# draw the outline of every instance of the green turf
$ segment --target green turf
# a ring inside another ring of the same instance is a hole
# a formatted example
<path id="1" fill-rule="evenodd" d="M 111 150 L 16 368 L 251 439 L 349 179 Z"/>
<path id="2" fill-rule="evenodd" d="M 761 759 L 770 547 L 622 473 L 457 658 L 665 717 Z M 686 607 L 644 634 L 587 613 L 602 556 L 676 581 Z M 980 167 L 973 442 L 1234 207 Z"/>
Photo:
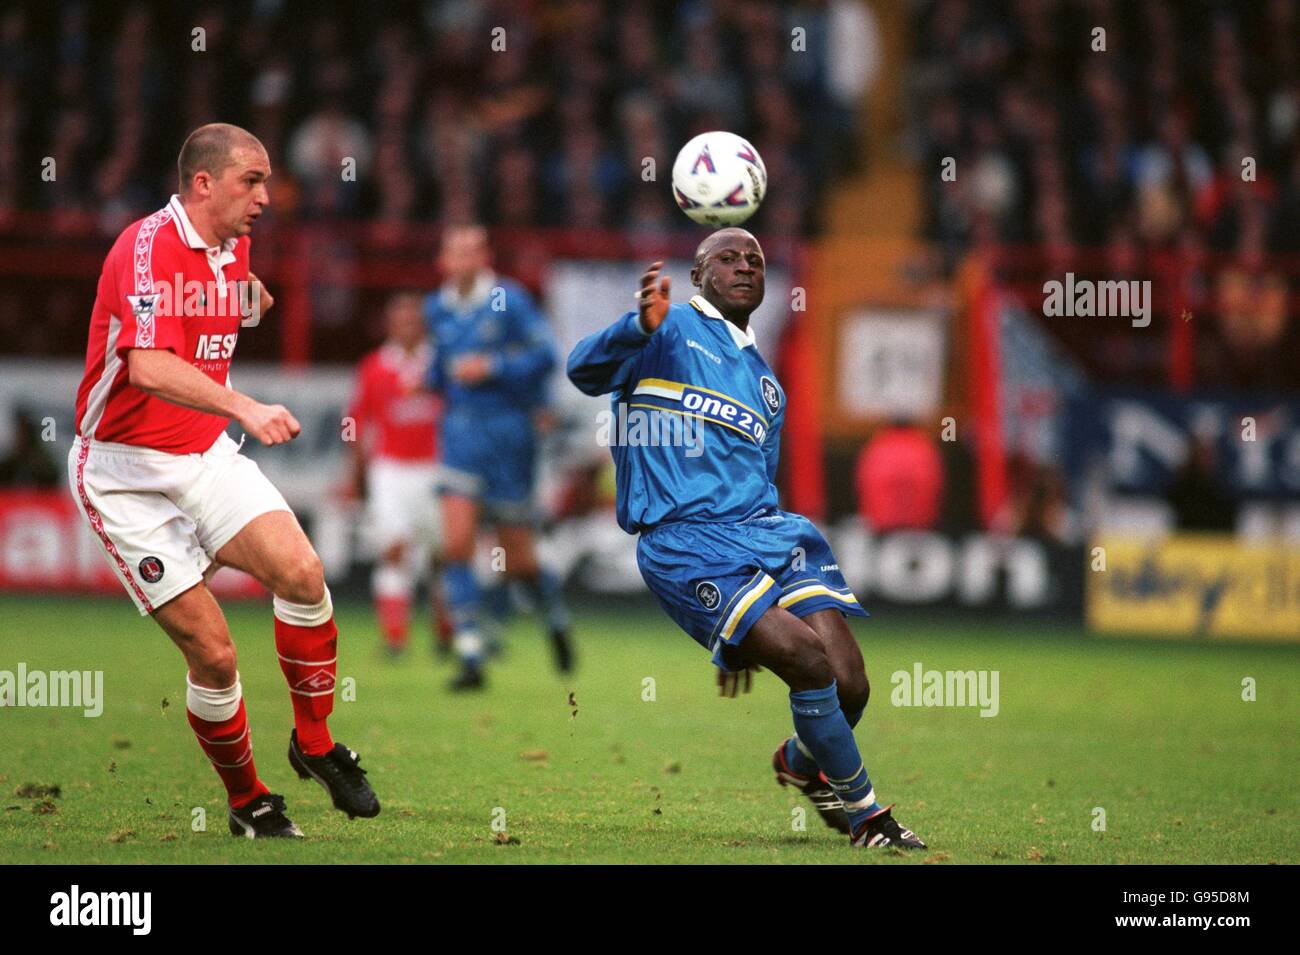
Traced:
<path id="1" fill-rule="evenodd" d="M 1160 863 L 1297 861 L 1300 653 L 1295 648 L 1098 640 L 1026 624 L 873 620 L 856 624 L 876 690 L 857 734 L 879 795 L 932 846 L 930 853 L 906 855 L 857 850 L 811 817 L 804 832 L 791 827 L 799 797 L 774 785 L 767 761 L 790 727 L 786 696 L 776 677 L 762 673 L 748 698 L 718 700 L 706 654 L 659 615 L 636 608 L 578 614 L 583 666 L 574 684 L 576 714 L 530 620 L 512 626 L 509 653 L 493 670 L 491 688 L 480 696 L 452 697 L 442 689 L 449 669 L 434 662 L 423 639 L 397 664 L 381 659 L 368 608 L 340 606 L 340 676 L 356 679 L 356 701 L 338 703 L 332 723 L 336 737 L 359 750 L 385 808 L 379 819 L 350 821 L 330 809 L 322 790 L 293 776 L 284 757 L 291 711 L 273 651 L 269 607 L 237 604 L 229 608 L 261 773 L 310 838 L 302 842 L 255 844 L 227 835 L 220 787 L 185 723 L 182 662 L 157 629 L 121 600 L 0 599 L 0 669 L 103 669 L 107 704 L 99 719 L 66 709 L 0 708 L 0 858 L 7 862 L 115 863 L 240 862 L 609 862 Z M 892 707 L 889 675 L 916 662 L 933 669 L 988 669 L 1000 672 L 1000 714 L 982 719 L 974 709 Z M 39 813 L 40 800 L 15 795 L 25 783 L 58 785 L 62 792 Z M 508 842 L 500 845 L 492 826 L 495 808 L 504 808 Z M 207 810 L 207 832 L 191 832 L 192 808 Z M 1241 681 L 1256 679 L 1258 701 L 1241 701 Z M 1106 811 L 1106 832 L 1092 830 L 1094 806 Z M 642 701 L 644 679 L 655 680 L 655 701 Z"/>

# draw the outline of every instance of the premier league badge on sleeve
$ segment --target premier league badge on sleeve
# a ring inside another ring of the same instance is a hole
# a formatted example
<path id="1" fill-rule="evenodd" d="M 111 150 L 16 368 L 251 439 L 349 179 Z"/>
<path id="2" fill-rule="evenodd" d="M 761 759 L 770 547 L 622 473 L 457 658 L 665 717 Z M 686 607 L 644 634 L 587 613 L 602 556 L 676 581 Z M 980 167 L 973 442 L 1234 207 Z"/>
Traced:
<path id="1" fill-rule="evenodd" d="M 134 316 L 139 317 L 144 316 L 153 317 L 158 296 L 154 293 L 137 295 L 127 295 L 126 298 Z"/>

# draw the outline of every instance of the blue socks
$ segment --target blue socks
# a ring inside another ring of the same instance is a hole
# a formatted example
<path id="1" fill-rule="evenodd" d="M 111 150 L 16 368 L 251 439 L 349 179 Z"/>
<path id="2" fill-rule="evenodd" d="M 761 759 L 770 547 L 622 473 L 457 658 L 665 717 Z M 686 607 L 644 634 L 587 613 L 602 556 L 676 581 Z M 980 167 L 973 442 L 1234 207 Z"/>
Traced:
<path id="1" fill-rule="evenodd" d="M 836 684 L 833 679 L 829 686 L 818 690 L 791 691 L 789 695 L 797 737 L 810 754 L 815 764 L 811 776 L 820 768 L 843 803 L 849 818 L 850 825 L 854 827 L 881 808 L 875 799 L 874 791 L 861 757 L 849 722 L 840 708 Z M 802 770 L 790 762 L 792 769 L 802 774 Z M 806 765 L 806 758 L 800 753 L 802 765 Z M 787 743 L 787 761 L 791 746 Z M 798 751 L 797 742 L 793 748 Z"/>
<path id="2" fill-rule="evenodd" d="M 570 629 L 570 617 L 563 597 L 559 580 L 553 572 L 543 568 L 536 579 L 522 581 L 537 610 L 543 615 L 548 628 L 552 631 L 566 631 Z"/>
<path id="3" fill-rule="evenodd" d="M 477 667 L 482 661 L 484 653 L 484 643 L 479 630 L 479 620 L 480 588 L 472 566 L 469 562 L 446 562 L 442 577 L 447 602 L 453 625 L 455 651 L 466 666 Z"/>
<path id="4" fill-rule="evenodd" d="M 801 744 L 796 734 L 787 740 L 784 747 L 784 757 L 789 768 L 801 776 L 810 777 L 816 776 L 819 771 L 819 767 L 805 746 Z M 851 729 L 856 728 L 864 712 L 863 708 L 852 712 L 844 712 L 844 716 Z"/>
<path id="5" fill-rule="evenodd" d="M 487 649 L 481 629 L 481 609 L 486 602 L 491 622 L 502 625 L 509 613 L 509 582 L 504 579 L 485 593 L 477 578 L 472 563 L 447 561 L 443 569 L 442 580 L 455 635 L 454 646 L 458 655 L 465 664 L 474 668 L 482 662 Z M 537 610 L 543 615 L 549 630 L 570 630 L 570 619 L 558 578 L 551 571 L 543 569 L 535 580 L 521 580 Z"/>

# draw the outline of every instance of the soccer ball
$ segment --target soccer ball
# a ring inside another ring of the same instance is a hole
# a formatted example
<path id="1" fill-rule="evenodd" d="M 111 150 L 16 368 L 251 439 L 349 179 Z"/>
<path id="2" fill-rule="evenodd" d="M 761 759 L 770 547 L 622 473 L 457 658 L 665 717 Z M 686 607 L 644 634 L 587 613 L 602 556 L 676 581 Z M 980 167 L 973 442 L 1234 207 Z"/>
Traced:
<path id="1" fill-rule="evenodd" d="M 697 223 L 714 226 L 736 225 L 748 219 L 759 207 L 767 189 L 767 172 L 758 151 L 746 140 L 730 132 L 715 131 L 698 134 L 682 147 L 674 162 L 672 176 L 674 197 L 685 214 Z"/>

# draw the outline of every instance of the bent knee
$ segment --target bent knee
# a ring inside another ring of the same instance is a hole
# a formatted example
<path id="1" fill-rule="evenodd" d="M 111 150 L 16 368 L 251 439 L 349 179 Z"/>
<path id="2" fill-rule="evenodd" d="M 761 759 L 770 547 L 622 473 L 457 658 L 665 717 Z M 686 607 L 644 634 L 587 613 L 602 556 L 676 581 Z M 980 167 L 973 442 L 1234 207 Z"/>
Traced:
<path id="1" fill-rule="evenodd" d="M 805 625 L 793 629 L 788 645 L 789 656 L 788 665 L 790 675 L 802 685 L 794 689 L 818 689 L 828 686 L 834 677 L 831 663 L 824 646 L 816 633 Z"/>
<path id="2" fill-rule="evenodd" d="M 323 564 L 315 551 L 310 548 L 286 562 L 277 575 L 273 589 L 275 595 L 290 602 L 304 604 L 315 604 L 324 599 L 325 591 Z"/>
<path id="3" fill-rule="evenodd" d="M 837 677 L 838 693 L 842 710 L 847 713 L 859 712 L 865 710 L 870 696 L 870 686 L 868 678 L 865 672 L 859 671 L 859 673 Z"/>
<path id="4" fill-rule="evenodd" d="M 200 684 L 218 689 L 232 686 L 237 678 L 237 655 L 235 647 L 227 634 L 206 641 L 200 642 L 189 656 L 188 664 Z"/>

